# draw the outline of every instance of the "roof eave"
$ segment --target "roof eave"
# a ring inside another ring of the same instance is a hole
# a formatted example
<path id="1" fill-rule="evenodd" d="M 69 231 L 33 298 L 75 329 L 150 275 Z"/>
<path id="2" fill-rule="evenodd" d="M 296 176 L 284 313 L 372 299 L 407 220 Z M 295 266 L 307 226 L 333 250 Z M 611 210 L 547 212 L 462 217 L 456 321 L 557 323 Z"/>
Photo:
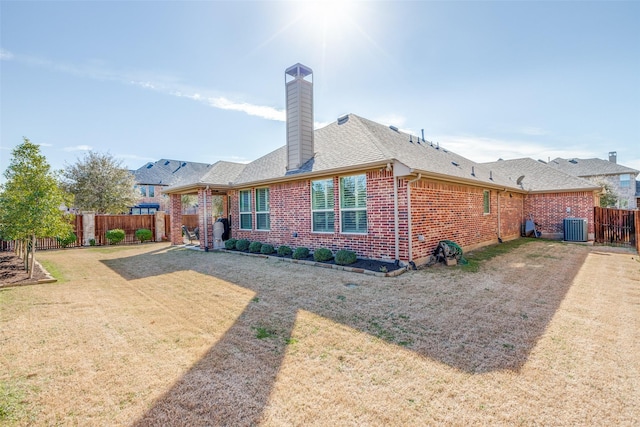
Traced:
<path id="1" fill-rule="evenodd" d="M 411 174 L 421 174 L 423 178 L 429 178 L 437 181 L 461 184 L 476 186 L 476 187 L 489 188 L 499 190 L 506 190 L 518 193 L 527 193 L 527 191 L 521 188 L 513 186 L 503 185 L 496 183 L 491 183 L 484 181 L 471 179 L 436 173 L 435 172 L 416 169 L 411 169 Z"/>

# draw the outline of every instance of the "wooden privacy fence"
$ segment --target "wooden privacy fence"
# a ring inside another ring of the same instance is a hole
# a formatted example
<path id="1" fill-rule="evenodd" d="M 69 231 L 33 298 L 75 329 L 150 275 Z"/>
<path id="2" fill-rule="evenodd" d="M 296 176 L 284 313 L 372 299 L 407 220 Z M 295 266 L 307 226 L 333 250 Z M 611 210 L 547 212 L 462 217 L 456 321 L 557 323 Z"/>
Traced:
<path id="1" fill-rule="evenodd" d="M 151 214 L 145 215 L 95 215 L 95 235 L 96 245 L 104 245 L 108 244 L 106 237 L 106 231 L 114 229 L 121 229 L 125 231 L 125 239 L 122 243 L 137 243 L 138 241 L 135 237 L 136 230 L 141 229 L 147 229 L 151 230 L 153 236 L 155 236 L 155 215 Z"/>
<path id="2" fill-rule="evenodd" d="M 191 232 L 192 230 L 199 226 L 199 215 L 195 214 L 182 214 L 182 225 L 186 225 Z M 165 214 L 165 222 L 164 220 L 165 227 L 164 234 L 170 241 L 171 235 L 170 214 Z"/>
<path id="3" fill-rule="evenodd" d="M 82 215 L 75 215 L 71 222 L 73 227 L 73 231 L 76 235 L 76 241 L 66 246 L 68 247 L 75 247 L 82 246 L 83 242 L 83 219 Z M 56 238 L 38 238 L 36 241 L 36 250 L 57 249 L 62 247 Z M 8 241 L 0 240 L 0 251 L 13 251 L 15 247 L 15 241 Z"/>
<path id="4" fill-rule="evenodd" d="M 595 243 L 613 245 L 630 246 L 636 248 L 640 253 L 640 218 L 639 211 L 609 208 L 594 207 L 594 214 Z"/>

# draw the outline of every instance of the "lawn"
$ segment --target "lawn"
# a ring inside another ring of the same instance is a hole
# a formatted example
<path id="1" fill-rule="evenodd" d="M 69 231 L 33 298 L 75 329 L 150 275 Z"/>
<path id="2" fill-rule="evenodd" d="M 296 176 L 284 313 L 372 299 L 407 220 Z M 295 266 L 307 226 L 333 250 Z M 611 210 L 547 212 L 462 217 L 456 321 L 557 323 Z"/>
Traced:
<path id="1" fill-rule="evenodd" d="M 40 259 L 63 279 L 57 283 L 0 289 L 0 424 L 15 425 L 417 425 L 437 424 L 478 425 L 634 425 L 640 417 L 640 264 L 637 256 L 629 252 L 534 240 L 491 258 L 475 257 L 474 269 L 436 267 L 384 278 L 225 253 L 199 252 L 157 243 L 110 249 L 90 248 L 40 252 Z"/>

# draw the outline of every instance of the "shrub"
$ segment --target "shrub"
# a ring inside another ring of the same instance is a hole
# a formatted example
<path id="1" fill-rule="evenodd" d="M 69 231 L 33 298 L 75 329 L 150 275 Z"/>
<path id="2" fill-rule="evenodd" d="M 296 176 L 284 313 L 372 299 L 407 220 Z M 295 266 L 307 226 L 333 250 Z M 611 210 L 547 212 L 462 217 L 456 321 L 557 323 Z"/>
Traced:
<path id="1" fill-rule="evenodd" d="M 124 240 L 126 235 L 124 230 L 120 229 L 111 229 L 113 230 L 108 230 L 106 233 L 106 237 L 110 245 L 111 244 L 115 244 L 119 243 Z"/>
<path id="2" fill-rule="evenodd" d="M 357 259 L 357 257 L 356 253 L 351 251 L 345 250 L 340 250 L 336 252 L 335 256 L 335 260 L 336 264 L 342 265 L 346 265 L 355 263 Z"/>
<path id="3" fill-rule="evenodd" d="M 96 246 L 96 240 L 92 238 L 92 239 L 89 240 L 89 245 L 92 246 Z"/>
<path id="4" fill-rule="evenodd" d="M 262 243 L 257 241 L 253 241 L 255 242 L 251 242 L 249 246 L 249 251 L 253 253 L 258 253 L 260 252 L 262 247 Z"/>
<path id="5" fill-rule="evenodd" d="M 238 239 L 235 246 L 237 250 L 241 251 L 245 251 L 249 248 L 250 242 L 249 240 L 245 239 Z"/>
<path id="6" fill-rule="evenodd" d="M 273 246 L 269 244 L 263 244 L 260 251 L 263 254 L 268 255 L 272 254 L 275 250 Z"/>
<path id="7" fill-rule="evenodd" d="M 76 234 L 72 232 L 67 235 L 63 237 L 56 237 L 56 239 L 59 244 L 62 248 L 65 248 L 70 245 L 76 242 L 77 238 Z"/>
<path id="8" fill-rule="evenodd" d="M 226 240 L 224 244 L 225 244 L 225 248 L 228 250 L 235 250 L 236 248 L 237 239 L 231 238 L 227 240 Z"/>
<path id="9" fill-rule="evenodd" d="M 320 248 L 316 250 L 315 250 L 313 254 L 314 260 L 318 262 L 322 262 L 331 260 L 333 258 L 333 254 L 332 253 L 329 249 L 325 248 Z"/>
<path id="10" fill-rule="evenodd" d="M 141 243 L 147 240 L 152 240 L 153 235 L 152 234 L 151 230 L 147 229 L 139 229 L 135 231 L 135 236 Z"/>
<path id="11" fill-rule="evenodd" d="M 284 245 L 280 245 L 277 250 L 277 254 L 280 256 L 287 256 L 291 255 L 293 251 L 292 250 L 289 246 Z"/>
<path id="12" fill-rule="evenodd" d="M 309 249 L 305 247 L 299 247 L 294 250 L 292 254 L 292 258 L 295 259 L 306 259 L 309 255 Z"/>

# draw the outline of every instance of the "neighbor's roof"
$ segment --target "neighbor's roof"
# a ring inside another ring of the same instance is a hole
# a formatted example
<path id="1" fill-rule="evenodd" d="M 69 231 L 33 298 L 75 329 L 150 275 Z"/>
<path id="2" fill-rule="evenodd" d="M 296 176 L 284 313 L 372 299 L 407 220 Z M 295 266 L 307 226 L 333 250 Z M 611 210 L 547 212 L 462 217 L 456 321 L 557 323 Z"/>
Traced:
<path id="1" fill-rule="evenodd" d="M 134 175 L 136 184 L 146 184 L 170 186 L 196 181 L 206 172 L 211 165 L 204 163 L 200 163 L 177 160 L 162 159 L 153 163 L 149 162 L 140 168 L 132 172 Z"/>
<path id="2" fill-rule="evenodd" d="M 548 163 L 550 166 L 572 175 L 575 176 L 584 177 L 606 175 L 631 174 L 638 174 L 640 171 L 615 163 L 605 160 L 597 158 L 583 159 L 570 159 L 556 158 Z"/>
<path id="3" fill-rule="evenodd" d="M 485 166 L 495 170 L 502 175 L 508 177 L 512 180 L 517 183 L 518 179 L 522 176 L 520 187 L 525 190 L 531 192 L 544 192 L 557 191 L 561 192 L 574 191 L 594 191 L 600 189 L 600 187 L 587 180 L 568 174 L 560 170 L 553 168 L 542 162 L 534 160 L 530 158 L 521 158 L 510 160 L 499 160 L 495 162 L 484 163 Z"/>

